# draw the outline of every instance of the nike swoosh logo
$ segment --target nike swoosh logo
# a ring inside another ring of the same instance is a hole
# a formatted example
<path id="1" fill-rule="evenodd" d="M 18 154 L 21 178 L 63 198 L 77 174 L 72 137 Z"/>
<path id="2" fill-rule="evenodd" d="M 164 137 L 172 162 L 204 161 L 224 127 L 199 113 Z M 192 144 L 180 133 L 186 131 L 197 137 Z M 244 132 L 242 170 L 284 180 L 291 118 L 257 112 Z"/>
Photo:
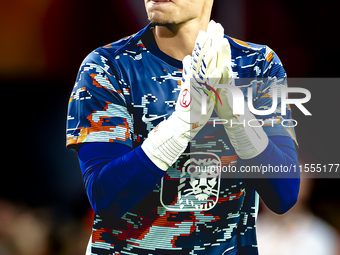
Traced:
<path id="1" fill-rule="evenodd" d="M 169 114 L 163 114 L 165 115 L 158 116 L 147 118 L 145 114 L 142 116 L 142 121 L 145 122 L 151 122 L 160 118 L 167 116 Z"/>

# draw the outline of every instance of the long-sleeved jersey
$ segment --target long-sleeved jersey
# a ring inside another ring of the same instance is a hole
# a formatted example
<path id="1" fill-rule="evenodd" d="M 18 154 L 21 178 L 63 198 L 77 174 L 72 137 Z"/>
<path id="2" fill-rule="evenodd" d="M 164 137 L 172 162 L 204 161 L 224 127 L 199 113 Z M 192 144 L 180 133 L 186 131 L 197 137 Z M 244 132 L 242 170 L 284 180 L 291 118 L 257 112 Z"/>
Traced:
<path id="1" fill-rule="evenodd" d="M 171 166 L 153 189 L 135 205 L 120 217 L 103 217 L 99 214 L 95 216 L 91 246 L 93 254 L 257 254 L 256 230 L 255 223 L 257 198 L 255 189 L 250 180 L 239 176 L 228 178 L 220 173 L 199 174 L 191 169 L 193 165 L 219 164 L 221 166 L 239 166 L 239 160 L 221 124 L 213 128 L 207 124 L 200 132 L 180 158 Z M 181 84 L 182 72 L 182 62 L 172 58 L 158 49 L 150 25 L 139 32 L 116 42 L 97 49 L 87 56 L 80 68 L 74 88 L 70 98 L 67 128 L 67 147 L 77 148 L 82 144 L 103 142 L 124 145 L 132 150 L 140 146 L 150 131 L 156 127 L 159 122 L 171 115 L 174 110 Z M 236 86 L 240 87 L 247 100 L 247 88 L 252 87 L 253 104 L 256 109 L 265 110 L 271 108 L 273 99 L 270 88 L 286 86 L 286 74 L 278 57 L 269 47 L 245 42 L 226 36 L 231 46 L 232 68 Z M 264 130 L 268 136 L 284 136 L 296 141 L 293 127 L 281 124 L 284 119 L 291 119 L 291 112 L 289 106 L 286 115 L 281 115 L 280 98 L 278 98 L 278 106 L 272 114 L 265 116 L 255 116 L 264 120 Z M 131 189 L 130 196 L 135 192 Z"/>

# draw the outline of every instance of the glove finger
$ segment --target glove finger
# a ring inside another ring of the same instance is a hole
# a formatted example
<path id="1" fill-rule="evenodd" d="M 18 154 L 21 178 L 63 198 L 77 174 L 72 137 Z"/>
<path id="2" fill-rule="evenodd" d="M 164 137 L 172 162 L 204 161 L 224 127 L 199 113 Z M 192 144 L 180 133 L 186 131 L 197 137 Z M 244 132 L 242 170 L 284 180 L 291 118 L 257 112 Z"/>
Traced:
<path id="1" fill-rule="evenodd" d="M 192 56 L 188 55 L 183 59 L 182 63 L 183 63 L 182 81 L 182 86 L 185 86 L 186 81 L 190 79 L 192 76 L 191 61 L 191 57 Z"/>
<path id="2" fill-rule="evenodd" d="M 215 48 L 217 51 L 217 67 L 220 68 L 221 68 L 223 64 L 225 59 L 230 59 L 231 57 L 231 53 L 229 43 L 227 39 L 225 38 L 218 42 L 216 47 Z"/>
<path id="3" fill-rule="evenodd" d="M 206 32 L 202 30 L 200 30 L 197 37 L 195 41 L 195 43 L 197 43 L 203 46 L 204 44 L 204 43 L 208 37 L 208 36 L 207 32 Z"/>
<path id="4" fill-rule="evenodd" d="M 227 38 L 223 38 L 221 41 L 221 46 L 222 44 L 221 48 L 223 45 L 222 51 L 223 49 L 223 54 L 226 54 L 224 55 L 223 56 L 228 59 L 231 59 L 231 50 L 229 42 Z"/>
<path id="5" fill-rule="evenodd" d="M 208 25 L 207 32 L 207 33 L 211 38 L 216 39 L 222 39 L 224 34 L 224 29 L 220 23 L 217 23 L 213 20 L 211 20 Z"/>
<path id="6" fill-rule="evenodd" d="M 223 64 L 220 70 L 221 70 L 221 79 L 219 83 L 222 84 L 229 84 L 230 82 L 231 77 L 232 79 L 232 74 L 231 63 L 229 59 L 225 59 Z"/>
<path id="7" fill-rule="evenodd" d="M 209 48 L 206 53 L 205 53 L 203 57 L 202 62 L 204 62 L 206 66 L 206 69 L 209 70 L 209 68 L 213 68 L 217 67 L 217 53 L 215 49 L 213 48 Z"/>
<path id="8" fill-rule="evenodd" d="M 201 59 L 205 52 L 210 46 L 209 45 L 211 44 L 211 40 L 208 36 L 204 31 L 200 31 L 195 44 L 195 47 L 192 53 L 192 64 L 194 72 L 197 72 L 197 68 L 196 66 L 199 61 L 201 61 Z"/>
<path id="9" fill-rule="evenodd" d="M 207 33 L 202 30 L 200 30 L 196 39 L 195 43 L 195 47 L 194 52 L 195 50 L 199 52 L 203 50 L 202 49 L 206 46 L 208 45 L 206 45 L 208 41 L 208 39 L 209 37 Z"/>
<path id="10" fill-rule="evenodd" d="M 218 43 L 219 42 L 223 39 L 224 35 L 224 29 L 220 23 L 217 23 L 212 20 L 211 20 L 208 26 L 207 33 L 212 39 L 212 46 L 215 47 Z"/>
<path id="11" fill-rule="evenodd" d="M 205 54 L 200 58 L 197 64 L 197 68 L 198 70 L 196 79 L 197 81 L 202 83 L 205 82 L 206 78 L 207 78 L 207 74 L 211 72 L 211 69 L 216 67 L 217 55 L 217 53 L 214 48 L 209 48 Z"/>
<path id="12" fill-rule="evenodd" d="M 184 75 L 187 75 L 189 70 L 190 70 L 191 62 L 192 60 L 190 55 L 187 55 L 183 60 L 182 62 L 183 66 Z"/>
<path id="13" fill-rule="evenodd" d="M 207 33 L 210 37 L 212 35 L 216 25 L 216 22 L 214 20 L 210 20 L 210 21 L 207 28 Z"/>
<path id="14" fill-rule="evenodd" d="M 217 23 L 216 26 L 213 37 L 213 40 L 217 43 L 221 41 L 224 37 L 224 29 L 220 23 Z"/>
<path id="15" fill-rule="evenodd" d="M 208 84 L 214 88 L 217 83 L 219 83 L 220 80 L 222 75 L 221 71 L 217 68 L 214 68 L 208 75 Z"/>

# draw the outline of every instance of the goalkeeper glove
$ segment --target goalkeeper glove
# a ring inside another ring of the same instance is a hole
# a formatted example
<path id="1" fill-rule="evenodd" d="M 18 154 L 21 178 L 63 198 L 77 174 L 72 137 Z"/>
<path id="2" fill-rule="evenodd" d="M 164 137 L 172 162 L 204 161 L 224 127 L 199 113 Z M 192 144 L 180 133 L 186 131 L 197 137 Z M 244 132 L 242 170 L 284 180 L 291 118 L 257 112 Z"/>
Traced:
<path id="1" fill-rule="evenodd" d="M 261 153 L 265 150 L 269 142 L 267 134 L 263 130 L 262 126 L 258 126 L 254 127 L 249 125 L 249 121 L 256 119 L 254 115 L 250 112 L 246 103 L 245 103 L 244 107 L 245 111 L 244 115 L 234 115 L 233 112 L 232 101 L 233 100 L 230 89 L 228 91 L 228 86 L 234 86 L 229 84 L 227 87 L 216 90 L 220 96 L 222 103 L 222 105 L 219 104 L 215 106 L 215 110 L 220 119 L 227 120 L 226 124 L 223 124 L 230 141 L 236 152 L 241 159 L 250 159 L 255 157 Z"/>
<path id="2" fill-rule="evenodd" d="M 148 138 L 142 143 L 142 148 L 151 161 L 161 169 L 166 170 L 172 165 L 185 150 L 190 140 L 202 129 L 209 119 L 214 107 L 214 103 L 212 97 L 202 97 L 204 90 L 204 83 L 212 88 L 219 82 L 223 75 L 221 70 L 225 70 L 222 53 L 229 51 L 223 43 L 219 42 L 223 40 L 223 29 L 221 25 L 211 22 L 208 27 L 207 33 L 203 31 L 200 31 L 195 43 L 195 47 L 192 57 L 186 56 L 183 61 L 183 76 L 181 84 L 181 88 L 173 114 L 166 120 L 162 121 L 159 125 L 148 134 Z M 205 115 L 201 115 L 201 109 L 202 103 L 206 104 L 208 109 Z"/>

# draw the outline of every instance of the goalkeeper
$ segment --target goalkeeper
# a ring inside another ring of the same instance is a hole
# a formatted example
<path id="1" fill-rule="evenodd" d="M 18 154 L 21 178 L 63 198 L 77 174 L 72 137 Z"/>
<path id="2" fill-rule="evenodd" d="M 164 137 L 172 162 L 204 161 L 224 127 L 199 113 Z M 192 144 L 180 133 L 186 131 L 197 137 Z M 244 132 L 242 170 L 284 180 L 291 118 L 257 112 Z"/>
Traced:
<path id="1" fill-rule="evenodd" d="M 283 117 L 290 118 L 290 108 L 284 117 L 277 110 L 265 120 L 275 124 L 256 128 L 229 124 L 257 118 L 246 107 L 244 116 L 234 115 L 230 87 L 219 88 L 221 83 L 239 87 L 253 86 L 254 107 L 258 109 L 270 107 L 272 102 L 268 93 L 270 87 L 286 85 L 286 75 L 279 58 L 269 47 L 240 41 L 226 36 L 221 25 L 210 20 L 213 0 L 174 1 L 144 0 L 150 23 L 146 28 L 131 36 L 97 49 L 88 55 L 81 65 L 69 104 L 67 131 L 67 147 L 77 150 L 87 195 L 96 214 L 87 254 L 257 254 L 256 230 L 255 221 L 257 212 L 258 194 L 271 210 L 279 214 L 287 212 L 296 202 L 299 189 L 299 173 L 272 178 L 266 175 L 257 179 L 241 178 L 223 178 L 218 174 L 211 176 L 195 174 L 188 169 L 189 154 L 195 155 L 204 147 L 216 152 L 223 165 L 297 165 L 294 130 L 285 128 L 279 123 Z M 212 132 L 208 121 L 212 118 L 226 119 L 230 121 Z M 202 104 L 206 110 L 206 114 L 201 114 Z M 244 77 L 248 83 L 244 84 Z"/>

